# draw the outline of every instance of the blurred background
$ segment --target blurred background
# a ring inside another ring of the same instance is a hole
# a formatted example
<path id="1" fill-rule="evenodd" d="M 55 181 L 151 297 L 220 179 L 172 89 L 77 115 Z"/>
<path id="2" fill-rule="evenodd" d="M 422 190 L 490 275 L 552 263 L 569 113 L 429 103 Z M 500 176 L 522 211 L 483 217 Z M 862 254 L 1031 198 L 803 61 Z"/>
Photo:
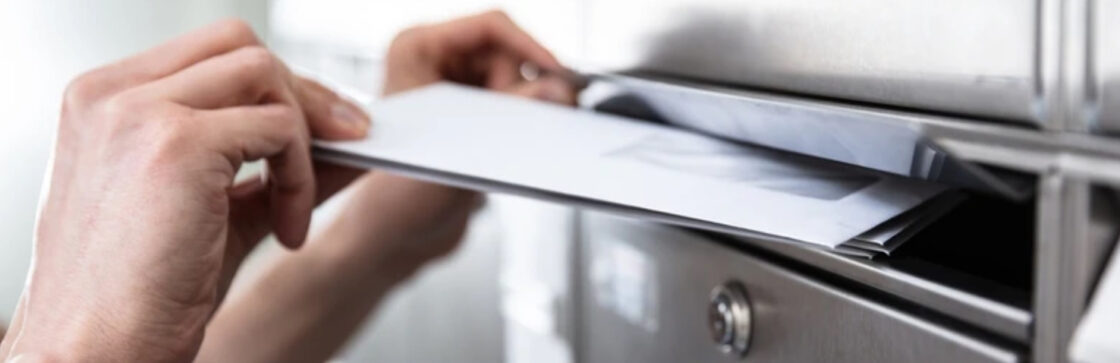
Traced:
<path id="1" fill-rule="evenodd" d="M 84 71 L 155 45 L 184 32 L 227 17 L 238 17 L 250 23 L 269 46 L 297 70 L 353 92 L 373 96 L 380 87 L 380 60 L 391 38 L 403 28 L 496 8 L 507 10 L 526 30 L 567 59 L 581 51 L 577 25 L 580 1 L 539 1 L 431 0 L 410 1 L 312 0 L 204 0 L 176 2 L 136 0 L 61 0 L 39 1 L 0 0 L 0 43 L 6 50 L 0 60 L 0 108 L 6 111 L 0 122 L 0 191 L 0 307 L 0 321 L 9 322 L 22 288 L 28 267 L 40 186 L 48 163 L 62 93 L 69 80 Z M 562 291 L 567 288 L 566 249 L 572 210 L 509 197 L 494 198 L 479 216 L 462 248 L 452 257 L 427 270 L 396 293 L 380 309 L 376 324 L 372 324 L 337 358 L 343 361 L 448 361 L 471 362 L 517 361 L 518 354 L 525 355 L 522 361 L 565 362 L 571 359 L 558 317 L 563 315 Z M 254 279 L 257 273 L 286 251 L 269 241 L 247 263 L 231 294 Z M 316 225 L 329 218 L 342 195 L 316 211 Z M 457 335 L 424 331 L 434 326 L 468 328 L 471 334 Z M 516 245 L 502 242 L 514 239 L 532 241 Z M 540 217 L 559 223 L 540 224 Z"/>

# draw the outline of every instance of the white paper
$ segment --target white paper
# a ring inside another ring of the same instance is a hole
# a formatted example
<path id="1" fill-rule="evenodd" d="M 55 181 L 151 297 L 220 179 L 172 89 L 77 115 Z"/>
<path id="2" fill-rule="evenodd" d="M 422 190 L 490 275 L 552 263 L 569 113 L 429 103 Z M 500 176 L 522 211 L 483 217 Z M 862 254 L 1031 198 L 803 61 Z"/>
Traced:
<path id="1" fill-rule="evenodd" d="M 388 98 L 372 105 L 370 111 L 375 121 L 367 140 L 317 143 L 318 155 L 333 154 L 330 158 L 359 165 L 384 167 L 427 179 L 482 189 L 520 193 L 609 209 L 708 229 L 757 233 L 834 247 L 938 194 L 943 188 L 934 184 L 871 173 L 805 157 L 733 143 L 672 128 L 584 110 L 578 110 L 450 84 L 438 84 Z"/>
<path id="2" fill-rule="evenodd" d="M 843 244 L 844 246 L 888 255 L 907 241 L 914 235 L 943 216 L 965 199 L 964 195 L 959 193 L 944 193 L 939 197 L 883 223 Z"/>
<path id="3" fill-rule="evenodd" d="M 1095 363 L 1120 362 L 1120 315 L 1120 262 L 1120 247 L 1113 251 L 1109 264 L 1101 278 L 1088 309 L 1081 321 L 1072 338 L 1069 352 L 1072 361 L 1080 363 Z"/>

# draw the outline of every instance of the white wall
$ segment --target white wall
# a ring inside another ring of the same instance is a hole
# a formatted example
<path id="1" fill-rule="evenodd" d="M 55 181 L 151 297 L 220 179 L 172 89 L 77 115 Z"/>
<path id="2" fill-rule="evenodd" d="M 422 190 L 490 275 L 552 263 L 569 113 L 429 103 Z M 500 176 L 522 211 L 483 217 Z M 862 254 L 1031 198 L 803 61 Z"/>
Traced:
<path id="1" fill-rule="evenodd" d="M 563 60 L 573 60 L 583 55 L 583 37 L 581 24 L 584 0 L 418 0 L 396 1 L 334 0 L 275 0 L 271 20 L 274 36 L 288 40 L 307 41 L 331 45 L 365 49 L 377 55 L 381 54 L 396 33 L 409 26 L 446 20 L 492 9 L 500 9 L 507 12 L 518 24 Z"/>
<path id="2" fill-rule="evenodd" d="M 82 71 L 149 47 L 177 34 L 227 16 L 238 16 L 248 19 L 262 34 L 266 33 L 267 0 L 203 0 L 181 1 L 121 0 L 85 1 L 81 0 L 0 0 L 0 320 L 8 321 L 21 291 L 28 263 L 39 189 L 49 153 L 61 93 L 69 79 Z"/>

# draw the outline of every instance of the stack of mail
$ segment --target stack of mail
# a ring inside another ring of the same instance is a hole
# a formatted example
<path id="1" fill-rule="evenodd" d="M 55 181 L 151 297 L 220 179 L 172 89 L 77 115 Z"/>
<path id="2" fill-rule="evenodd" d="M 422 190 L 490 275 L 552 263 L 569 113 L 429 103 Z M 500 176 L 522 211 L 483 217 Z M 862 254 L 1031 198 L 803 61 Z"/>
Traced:
<path id="1" fill-rule="evenodd" d="M 889 255 L 918 232 L 943 216 L 965 199 L 964 195 L 956 192 L 946 192 L 941 195 L 917 207 L 881 224 L 866 232 L 859 235 L 835 248 L 836 252 L 847 255 L 866 258 L 872 258 L 878 255 Z"/>
<path id="2" fill-rule="evenodd" d="M 366 140 L 316 143 L 316 157 L 361 167 L 386 169 L 423 179 L 481 190 L 518 194 L 691 227 L 815 245 L 856 256 L 868 257 L 892 251 L 907 236 L 931 221 L 932 212 L 905 213 L 919 206 L 924 210 L 945 211 L 955 203 L 956 198 L 938 198 L 947 188 L 936 184 L 853 168 L 832 162 L 714 138 L 675 128 L 584 110 L 568 108 L 452 84 L 437 84 L 378 101 L 369 107 L 377 122 Z"/>

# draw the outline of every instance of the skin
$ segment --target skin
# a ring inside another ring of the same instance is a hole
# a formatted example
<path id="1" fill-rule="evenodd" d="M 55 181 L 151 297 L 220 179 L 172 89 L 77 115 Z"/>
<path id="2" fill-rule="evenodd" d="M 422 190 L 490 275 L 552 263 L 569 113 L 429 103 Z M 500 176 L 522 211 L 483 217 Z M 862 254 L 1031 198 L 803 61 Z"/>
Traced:
<path id="1" fill-rule="evenodd" d="M 152 50 L 90 72 L 76 79 L 66 92 L 46 198 L 38 220 L 31 272 L 9 332 L 0 345 L 0 359 L 31 361 L 322 361 L 333 355 L 386 293 L 428 262 L 454 250 L 479 199 L 475 193 L 377 172 L 371 173 L 311 161 L 309 139 L 358 139 L 370 131 L 369 118 L 353 105 L 314 82 L 292 75 L 240 21 L 226 21 L 192 32 Z M 387 57 L 386 95 L 445 79 L 568 104 L 575 102 L 575 90 L 559 79 L 522 80 L 517 70 L 521 62 L 531 62 L 547 70 L 563 70 L 553 57 L 501 13 L 493 12 L 405 31 L 393 43 Z M 299 248 L 304 242 L 311 210 L 317 203 L 353 181 L 354 195 L 338 219 L 311 245 L 286 257 L 242 297 L 218 309 L 240 263 L 259 241 L 272 232 L 286 247 Z M 268 179 L 234 183 L 234 175 L 243 162 L 260 159 L 268 161 Z"/>
<path id="2" fill-rule="evenodd" d="M 450 253 L 460 241 L 471 212 L 478 207 L 479 195 L 465 190 L 411 180 L 387 173 L 376 172 L 365 175 L 354 184 L 353 197 L 326 231 L 303 250 L 282 260 L 242 297 L 221 308 L 211 325 L 197 361 L 280 362 L 323 362 L 334 355 L 377 306 L 381 299 L 393 288 L 413 274 L 422 264 Z M 404 31 L 393 41 L 387 56 L 386 95 L 448 79 L 519 95 L 570 105 L 576 102 L 576 90 L 562 79 L 545 77 L 531 82 L 521 79 L 518 67 L 525 60 L 553 69 L 562 69 L 553 57 L 501 13 L 494 12 Z M 464 73 L 453 65 L 479 62 L 481 66 Z"/>

